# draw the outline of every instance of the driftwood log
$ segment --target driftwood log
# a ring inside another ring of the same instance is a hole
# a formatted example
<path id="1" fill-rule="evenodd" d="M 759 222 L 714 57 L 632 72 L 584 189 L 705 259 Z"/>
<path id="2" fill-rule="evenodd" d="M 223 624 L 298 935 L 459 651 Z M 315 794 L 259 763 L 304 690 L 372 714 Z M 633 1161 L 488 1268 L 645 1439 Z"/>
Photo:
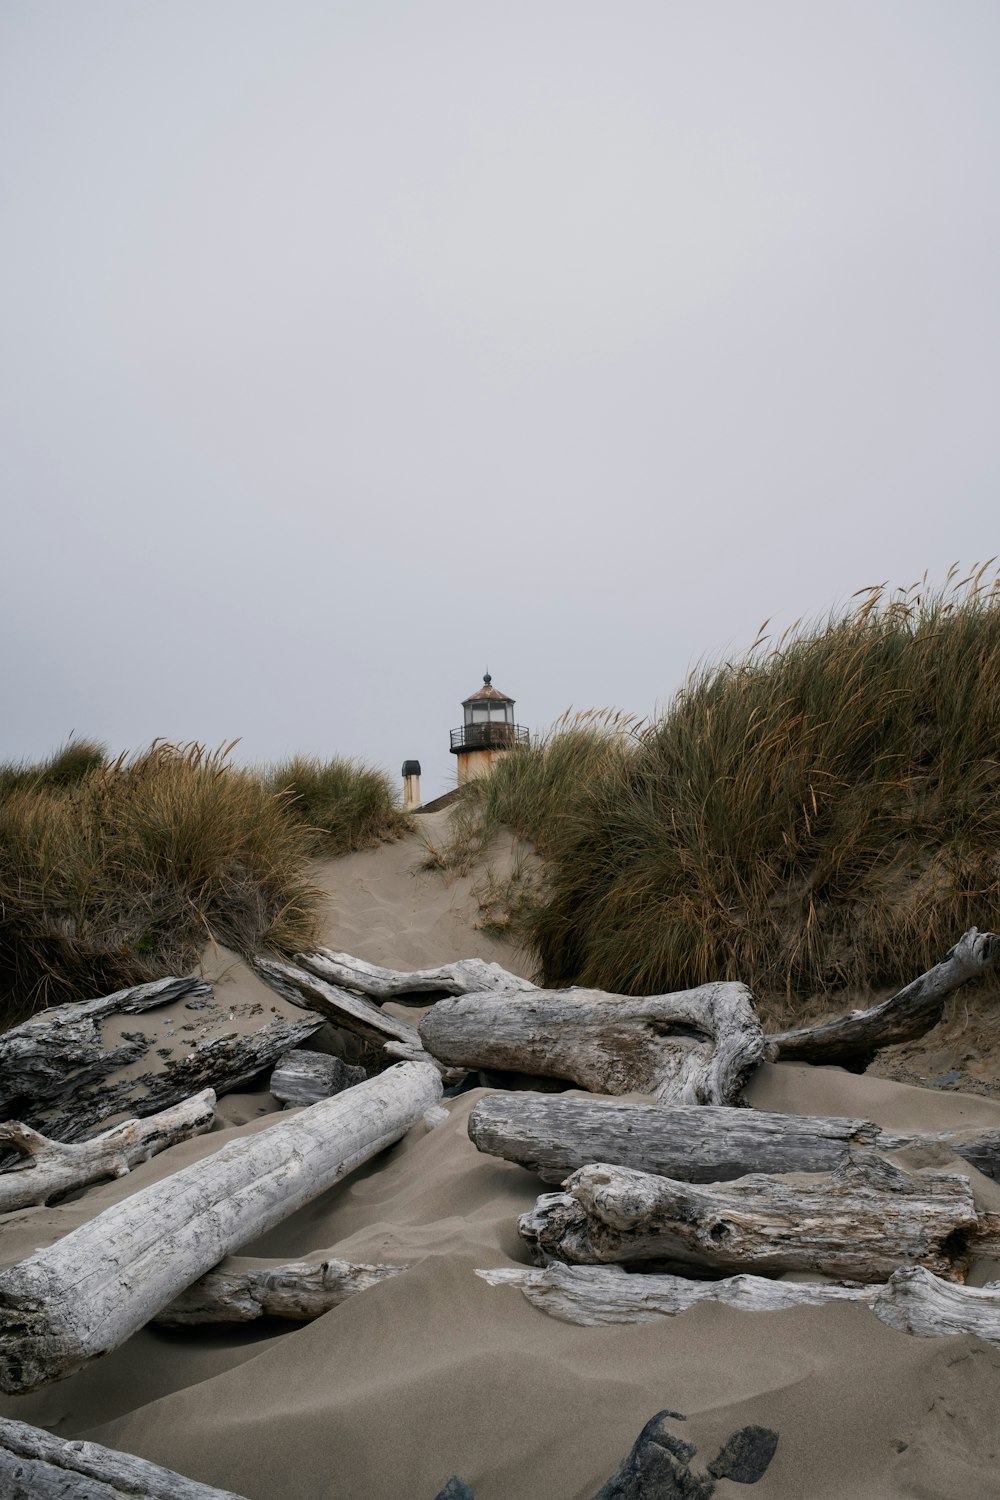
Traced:
<path id="1" fill-rule="evenodd" d="M 513 1161 L 537 1173 L 545 1182 L 560 1183 L 577 1168 L 595 1162 L 618 1165 L 690 1182 L 721 1182 L 754 1173 L 830 1172 L 873 1149 L 883 1153 L 906 1147 L 946 1147 L 995 1179 L 1000 1171 L 1000 1131 L 969 1130 L 904 1135 L 885 1132 L 871 1122 L 851 1118 L 798 1116 L 723 1106 L 671 1107 L 598 1098 L 588 1099 L 521 1092 L 484 1095 L 470 1114 L 467 1133 L 480 1151 Z"/>
<path id="2" fill-rule="evenodd" d="M 427 1003 L 428 996 L 458 995 L 495 990 L 530 990 L 536 988 L 531 982 L 505 970 L 497 964 L 477 958 L 459 960 L 436 968 L 412 971 L 397 971 L 372 964 L 348 954 L 321 948 L 313 952 L 295 954 L 295 965 L 330 983 L 357 992 L 377 1002 L 423 997 L 419 1003 Z"/>
<path id="3" fill-rule="evenodd" d="M 880 1049 L 919 1038 L 940 1021 L 946 999 L 963 984 L 988 972 L 1000 956 L 1000 935 L 971 929 L 964 934 L 941 962 L 880 1005 L 819 1025 L 767 1037 L 776 1050 L 778 1060 L 842 1066 L 861 1073 Z"/>
<path id="4" fill-rule="evenodd" d="M 142 1119 L 129 1120 L 83 1142 L 68 1144 L 51 1140 L 19 1122 L 0 1123 L 0 1147 L 12 1147 L 26 1159 L 25 1165 L 8 1169 L 0 1177 L 0 1214 L 30 1206 L 46 1204 L 62 1194 L 103 1179 L 123 1177 L 136 1165 L 172 1145 L 210 1129 L 215 1113 L 216 1096 L 210 1088 L 164 1111 Z"/>
<path id="5" fill-rule="evenodd" d="M 440 1061 L 457 1067 L 498 1069 L 563 1079 L 593 1092 L 615 1095 L 634 1091 L 651 1094 L 661 1102 L 692 1104 L 736 1104 L 748 1076 L 765 1056 L 766 1044 L 749 992 L 743 984 L 725 982 L 668 995 L 633 998 L 584 989 L 489 992 L 440 1000 L 419 1024 L 422 1045 Z"/>
<path id="6" fill-rule="evenodd" d="M 0 1118 L 16 1120 L 61 1142 L 75 1141 L 94 1134 L 103 1122 L 117 1115 L 147 1116 L 177 1103 L 208 1086 L 220 1094 L 237 1087 L 313 1034 L 322 1023 L 318 1017 L 270 1018 L 241 1029 L 230 1022 L 229 1008 L 212 998 L 212 987 L 195 978 L 160 980 L 87 1002 L 73 1002 L 44 1011 L 0 1036 Z M 101 1028 L 123 1016 L 137 1015 L 184 999 L 184 1036 L 164 1035 L 162 1027 L 146 1032 L 141 1025 L 108 1041 Z"/>
<path id="7" fill-rule="evenodd" d="M 335 1056 L 296 1048 L 280 1058 L 271 1075 L 268 1087 L 273 1096 L 290 1107 L 306 1106 L 332 1096 L 364 1080 L 367 1075 L 364 1068 L 352 1066 Z"/>
<path id="8" fill-rule="evenodd" d="M 146 1460 L 90 1442 L 65 1440 L 25 1423 L 0 1417 L 0 1492 L 6 1500 L 68 1500 L 146 1500 L 244 1500 L 241 1496 L 194 1481 Z"/>
<path id="9" fill-rule="evenodd" d="M 874 1156 L 826 1174 L 781 1176 L 750 1175 L 729 1183 L 699 1185 L 603 1164 L 585 1166 L 567 1178 L 563 1192 L 543 1195 L 519 1220 L 519 1230 L 541 1265 L 551 1260 L 580 1264 L 656 1262 L 666 1270 L 694 1266 L 716 1272 L 814 1272 L 866 1282 L 882 1281 L 903 1264 L 920 1264 L 948 1279 L 963 1281 L 978 1247 L 980 1223 L 967 1177 L 942 1173 L 909 1174 Z"/>
<path id="10" fill-rule="evenodd" d="M 715 1281 L 693 1280 L 667 1274 L 630 1274 L 619 1266 L 572 1266 L 554 1262 L 543 1269 L 505 1267 L 475 1272 L 491 1286 L 514 1286 L 535 1306 L 560 1320 L 585 1326 L 653 1321 L 680 1313 L 701 1302 L 720 1302 L 743 1311 L 757 1313 L 843 1301 L 861 1302 L 890 1327 L 924 1337 L 940 1337 L 972 1333 L 988 1342 L 1000 1344 L 1000 1282 L 974 1288 L 949 1282 L 916 1265 L 897 1269 L 884 1285 L 868 1285 L 779 1281 L 746 1274 Z"/>
<path id="11" fill-rule="evenodd" d="M 416 1028 L 408 1022 L 386 1014 L 373 1003 L 298 966 L 281 961 L 261 957 L 254 961 L 254 970 L 277 993 L 294 1005 L 314 1012 L 357 1035 L 370 1044 L 381 1047 L 387 1042 L 401 1043 L 419 1053 L 424 1051 Z"/>
<path id="12" fill-rule="evenodd" d="M 345 1093 L 281 1119 L 267 1130 L 228 1143 L 210 1157 L 176 1173 L 108 1209 L 52 1245 L 0 1273 L 0 1389 L 10 1393 L 29 1391 L 69 1374 L 118 1345 L 233 1250 L 266 1231 L 406 1133 L 442 1093 L 438 1071 L 426 1064 L 401 1064 Z"/>
<path id="13" fill-rule="evenodd" d="M 358 1292 L 364 1291 L 408 1269 L 405 1265 L 374 1265 L 334 1259 L 291 1262 L 281 1264 L 229 1257 L 219 1266 L 197 1280 L 157 1314 L 152 1321 L 160 1325 L 176 1327 L 208 1323 L 244 1323 L 266 1316 L 301 1322 L 314 1320 Z"/>

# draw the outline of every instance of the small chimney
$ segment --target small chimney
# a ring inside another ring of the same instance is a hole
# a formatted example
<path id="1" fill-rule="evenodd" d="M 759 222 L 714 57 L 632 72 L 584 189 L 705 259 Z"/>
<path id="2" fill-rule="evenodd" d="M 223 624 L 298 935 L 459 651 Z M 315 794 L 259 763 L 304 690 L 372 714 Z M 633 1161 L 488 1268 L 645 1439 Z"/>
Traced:
<path id="1" fill-rule="evenodd" d="M 403 804 L 405 812 L 412 812 L 421 806 L 420 784 L 421 767 L 418 760 L 405 760 L 402 766 L 403 792 Z"/>

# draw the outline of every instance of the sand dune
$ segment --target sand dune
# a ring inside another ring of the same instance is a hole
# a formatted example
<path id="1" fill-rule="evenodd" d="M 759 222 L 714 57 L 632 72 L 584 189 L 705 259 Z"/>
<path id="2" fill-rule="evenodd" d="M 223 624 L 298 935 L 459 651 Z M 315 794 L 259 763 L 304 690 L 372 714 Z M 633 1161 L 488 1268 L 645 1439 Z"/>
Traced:
<path id="1" fill-rule="evenodd" d="M 648 1417 L 665 1406 L 687 1414 L 683 1432 L 704 1465 L 734 1428 L 757 1422 L 780 1433 L 776 1458 L 754 1491 L 720 1480 L 719 1496 L 753 1493 L 762 1500 L 884 1500 L 888 1497 L 1000 1497 L 996 1419 L 1000 1350 L 969 1336 L 928 1341 L 892 1331 L 859 1305 L 841 1304 L 757 1316 L 704 1304 L 674 1319 L 634 1327 L 580 1328 L 553 1321 L 510 1288 L 490 1288 L 472 1274 L 476 1267 L 526 1263 L 515 1217 L 533 1203 L 541 1184 L 526 1170 L 476 1153 L 465 1132 L 477 1091 L 449 1102 L 446 1124 L 416 1128 L 401 1144 L 240 1252 L 244 1256 L 299 1258 L 324 1252 L 353 1259 L 411 1262 L 411 1269 L 301 1328 L 261 1323 L 213 1332 L 145 1330 L 92 1368 L 34 1395 L 0 1400 L 3 1414 L 127 1450 L 257 1500 L 430 1500 L 451 1473 L 459 1472 L 484 1500 L 585 1500 L 611 1474 Z M 408 968 L 474 954 L 520 967 L 509 951 L 477 931 L 470 883 L 412 872 L 420 850 L 411 840 L 322 867 L 329 898 L 325 942 L 378 962 Z M 750 1087 L 753 1104 L 786 1112 L 862 1115 L 897 1129 L 1000 1124 L 1000 1102 L 797 1065 L 763 1067 Z M 207 1154 L 234 1134 L 267 1128 L 274 1103 L 266 1093 L 229 1095 L 215 1131 L 170 1149 L 123 1180 L 93 1188 L 76 1201 L 10 1216 L 0 1237 L 0 1258 L 7 1264 L 152 1181 Z M 222 953 L 206 961 L 221 972 L 220 999 L 245 998 L 256 980 Z M 1000 1207 L 1000 1188 L 976 1178 L 981 1200 Z"/>

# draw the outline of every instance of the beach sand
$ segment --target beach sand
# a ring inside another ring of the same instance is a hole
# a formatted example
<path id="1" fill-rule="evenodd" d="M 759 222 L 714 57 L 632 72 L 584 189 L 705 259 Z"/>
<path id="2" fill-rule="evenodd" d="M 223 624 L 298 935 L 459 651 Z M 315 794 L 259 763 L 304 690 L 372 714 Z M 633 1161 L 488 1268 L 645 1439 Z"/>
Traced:
<path id="1" fill-rule="evenodd" d="M 757 1422 L 779 1432 L 779 1449 L 754 1490 L 720 1480 L 718 1496 L 754 1494 L 765 1500 L 885 1500 L 889 1497 L 1000 1497 L 1000 1349 L 970 1336 L 924 1340 L 889 1329 L 864 1308 L 850 1303 L 756 1315 L 705 1303 L 673 1319 L 632 1327 L 580 1328 L 558 1322 L 530 1306 L 513 1287 L 491 1288 L 473 1274 L 475 1268 L 528 1263 L 515 1222 L 545 1188 L 529 1171 L 476 1153 L 465 1128 L 479 1090 L 447 1102 L 448 1122 L 415 1128 L 405 1140 L 239 1253 L 241 1257 L 321 1257 L 409 1263 L 411 1268 L 305 1326 L 262 1323 L 212 1331 L 146 1329 L 89 1369 L 31 1396 L 0 1399 L 2 1414 L 127 1450 L 256 1500 L 431 1500 L 452 1473 L 462 1474 L 482 1500 L 584 1500 L 612 1473 L 649 1417 L 666 1406 L 688 1416 L 675 1430 L 698 1447 L 694 1468 L 704 1467 L 734 1428 Z M 324 865 L 327 945 L 405 969 L 477 954 L 529 973 L 530 962 L 475 929 L 476 901 L 469 881 L 413 872 L 421 849 L 411 840 Z M 1000 1101 L 800 1065 L 762 1066 L 749 1087 L 753 1105 L 786 1112 L 860 1115 L 896 1129 L 933 1130 L 973 1124 L 1000 1127 Z M 261 1090 L 226 1096 L 214 1131 L 165 1152 L 120 1181 L 96 1186 L 71 1202 L 10 1215 L 0 1235 L 0 1260 L 8 1265 L 110 1205 L 245 1132 L 269 1128 L 276 1102 Z M 231 955 L 207 955 L 221 1004 L 280 1004 Z M 1000 1188 L 973 1174 L 980 1201 L 1000 1207 Z M 997 1270 L 978 1266 L 976 1281 Z"/>

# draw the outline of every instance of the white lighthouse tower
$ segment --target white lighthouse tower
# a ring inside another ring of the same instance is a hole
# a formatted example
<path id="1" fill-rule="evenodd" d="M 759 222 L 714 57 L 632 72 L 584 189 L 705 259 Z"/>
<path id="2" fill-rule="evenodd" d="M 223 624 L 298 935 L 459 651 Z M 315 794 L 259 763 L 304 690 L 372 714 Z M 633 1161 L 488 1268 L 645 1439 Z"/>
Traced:
<path id="1" fill-rule="evenodd" d="M 460 787 L 467 782 L 488 773 L 499 756 L 530 743 L 529 730 L 514 723 L 514 700 L 495 688 L 488 671 L 484 676 L 482 687 L 462 702 L 464 723 L 450 734 L 450 750 L 457 758 L 457 783 Z"/>

